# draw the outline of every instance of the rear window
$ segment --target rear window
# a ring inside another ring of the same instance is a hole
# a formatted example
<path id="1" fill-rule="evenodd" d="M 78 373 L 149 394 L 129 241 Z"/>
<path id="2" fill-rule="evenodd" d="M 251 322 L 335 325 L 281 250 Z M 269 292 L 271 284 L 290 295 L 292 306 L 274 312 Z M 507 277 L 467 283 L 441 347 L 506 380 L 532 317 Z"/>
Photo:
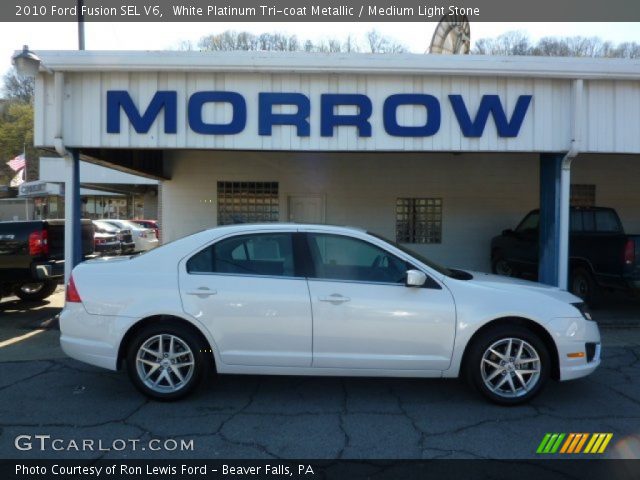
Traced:
<path id="1" fill-rule="evenodd" d="M 616 214 L 613 210 L 580 210 L 571 212 L 571 232 L 595 232 L 612 233 L 621 232 L 622 228 Z"/>
<path id="2" fill-rule="evenodd" d="M 621 230 L 616 214 L 610 210 L 600 210 L 595 212 L 596 225 L 597 231 L 602 232 L 617 232 Z"/>

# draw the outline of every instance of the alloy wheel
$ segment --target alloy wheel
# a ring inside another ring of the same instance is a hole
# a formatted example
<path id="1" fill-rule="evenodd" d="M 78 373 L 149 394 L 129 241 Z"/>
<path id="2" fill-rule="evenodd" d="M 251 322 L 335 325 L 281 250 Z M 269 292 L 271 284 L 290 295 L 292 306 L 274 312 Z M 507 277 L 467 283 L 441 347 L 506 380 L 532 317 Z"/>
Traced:
<path id="1" fill-rule="evenodd" d="M 529 343 L 521 339 L 509 337 L 498 340 L 489 346 L 483 354 L 480 367 L 482 379 L 486 387 L 494 394 L 504 398 L 514 398 L 524 396 L 534 388 L 541 378 L 541 365 L 540 356 L 534 347 Z"/>
<path id="2" fill-rule="evenodd" d="M 139 379 L 150 389 L 159 393 L 172 393 L 178 391 L 187 385 L 194 373 L 195 367 L 194 355 L 187 343 L 177 336 L 170 334 L 158 334 L 147 339 L 139 348 L 136 355 L 136 368 Z"/>

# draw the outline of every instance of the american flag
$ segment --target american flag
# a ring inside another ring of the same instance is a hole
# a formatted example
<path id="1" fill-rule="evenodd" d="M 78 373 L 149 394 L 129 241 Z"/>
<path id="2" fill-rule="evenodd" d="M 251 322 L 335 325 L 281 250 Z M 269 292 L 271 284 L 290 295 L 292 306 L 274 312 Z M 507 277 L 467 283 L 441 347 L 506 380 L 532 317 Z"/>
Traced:
<path id="1" fill-rule="evenodd" d="M 26 164 L 25 162 L 25 158 L 24 154 L 20 154 L 8 162 L 7 163 L 7 164 L 12 170 L 17 172 L 18 171 L 24 169 Z"/>

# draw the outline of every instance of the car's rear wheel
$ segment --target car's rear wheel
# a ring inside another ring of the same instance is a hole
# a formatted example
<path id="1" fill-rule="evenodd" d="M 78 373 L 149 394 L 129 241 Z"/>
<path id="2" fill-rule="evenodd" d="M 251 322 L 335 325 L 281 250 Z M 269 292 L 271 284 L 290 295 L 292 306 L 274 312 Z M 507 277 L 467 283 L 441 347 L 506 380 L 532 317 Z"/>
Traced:
<path id="1" fill-rule="evenodd" d="M 134 337 L 129 346 L 127 357 L 127 369 L 130 377 L 135 386 L 145 395 L 161 400 L 176 400 L 189 394 L 198 386 L 210 370 L 211 358 L 208 348 L 200 337 L 192 331 L 175 324 L 160 323 L 146 327 Z"/>
<path id="2" fill-rule="evenodd" d="M 44 299 L 53 294 L 57 287 L 57 281 L 47 280 L 46 281 L 26 283 L 19 285 L 14 288 L 14 294 L 22 300 L 25 301 L 39 301 Z"/>
<path id="3" fill-rule="evenodd" d="M 548 380 L 551 363 L 548 351 L 543 341 L 526 327 L 501 325 L 482 333 L 480 337 L 474 340 L 466 357 L 464 367 L 468 381 L 492 402 L 504 405 L 516 405 L 525 403 L 538 394 Z"/>

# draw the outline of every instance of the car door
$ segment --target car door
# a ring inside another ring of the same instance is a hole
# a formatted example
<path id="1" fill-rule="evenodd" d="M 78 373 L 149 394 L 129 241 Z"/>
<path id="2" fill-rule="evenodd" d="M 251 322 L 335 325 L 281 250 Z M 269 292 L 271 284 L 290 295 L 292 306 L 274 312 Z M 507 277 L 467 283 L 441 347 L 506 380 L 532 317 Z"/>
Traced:
<path id="1" fill-rule="evenodd" d="M 309 231 L 306 235 L 311 263 L 311 270 L 308 281 L 313 313 L 313 367 L 407 370 L 443 370 L 449 367 L 455 333 L 455 306 L 450 292 L 431 279 L 422 287 L 405 287 L 406 271 L 413 266 L 379 246 L 359 238 Z"/>
<path id="2" fill-rule="evenodd" d="M 291 232 L 278 231 L 236 235 L 219 240 L 180 263 L 180 291 L 184 310 L 207 326 L 212 334 L 221 359 L 225 364 L 236 365 L 307 367 L 311 366 L 312 318 L 306 279 L 298 274 L 294 257 L 293 236 Z"/>

